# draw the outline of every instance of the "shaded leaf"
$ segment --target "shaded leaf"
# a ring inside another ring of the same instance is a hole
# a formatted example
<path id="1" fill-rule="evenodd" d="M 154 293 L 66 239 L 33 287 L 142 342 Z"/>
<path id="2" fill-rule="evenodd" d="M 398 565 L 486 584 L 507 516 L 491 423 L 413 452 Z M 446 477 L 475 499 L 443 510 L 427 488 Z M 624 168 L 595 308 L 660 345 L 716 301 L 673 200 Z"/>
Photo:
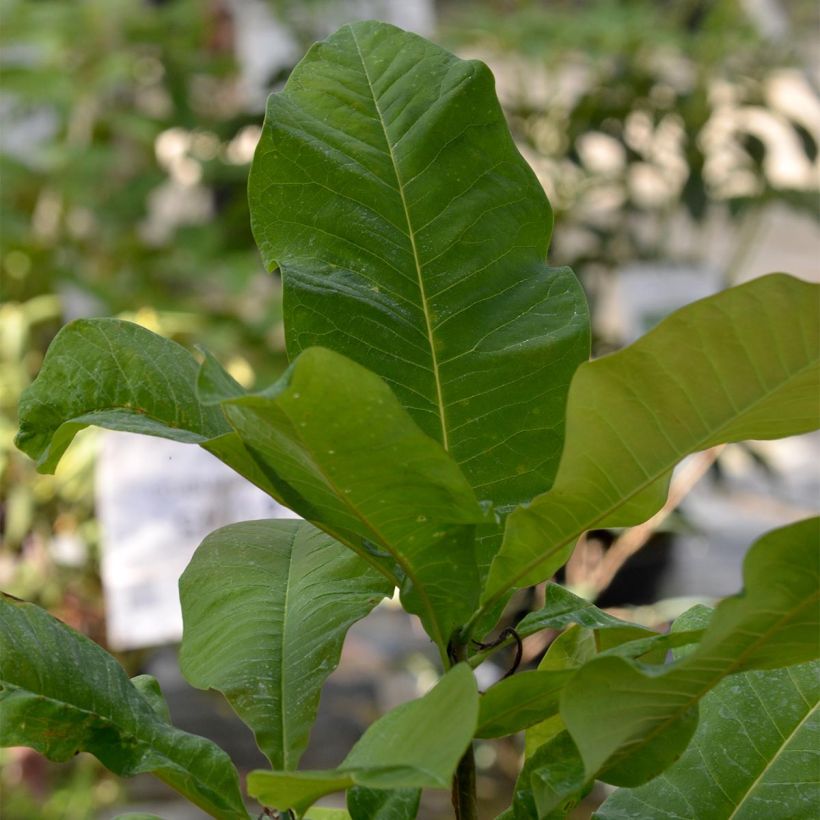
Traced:
<path id="1" fill-rule="evenodd" d="M 701 700 L 698 728 L 681 759 L 655 779 L 637 789 L 618 789 L 594 815 L 601 820 L 624 820 L 638 816 L 687 820 L 691 817 L 706 818 L 730 817 L 749 820 L 760 817 L 776 820 L 811 816 L 820 796 L 817 778 L 816 755 L 820 732 L 820 664 L 816 661 L 783 669 L 742 673 L 722 681 Z M 704 619 L 692 611 L 685 613 L 675 625 Z"/>
<path id="2" fill-rule="evenodd" d="M 816 429 L 820 418 L 818 364 L 820 357 L 820 324 L 817 320 L 818 286 L 775 273 L 692 304 L 674 313 L 643 338 L 622 351 L 580 366 L 573 380 L 567 406 L 567 441 L 553 489 L 508 516 L 503 546 L 493 563 L 484 596 L 487 609 L 513 585 L 529 585 L 548 577 L 566 561 L 578 537 L 590 528 L 633 525 L 646 519 L 663 505 L 672 468 L 686 455 L 725 442 L 783 437 Z"/>
<path id="3" fill-rule="evenodd" d="M 345 547 L 306 522 L 291 520 L 258 520 L 231 525 L 213 532 L 202 543 L 179 581 L 184 627 L 180 658 L 183 674 L 195 687 L 219 689 L 254 732 L 258 744 L 275 769 L 294 769 L 308 741 L 323 684 L 338 663 L 347 629 L 393 591 L 390 583 Z"/>
<path id="4" fill-rule="evenodd" d="M 345 357 L 323 348 L 311 348 L 300 355 L 280 381 L 262 393 L 231 399 L 222 405 L 235 430 L 274 485 L 290 487 L 295 496 L 288 498 L 293 509 L 353 547 L 366 558 L 398 564 L 403 603 L 408 610 L 418 615 L 444 655 L 451 631 L 472 613 L 478 597 L 478 578 L 472 543 L 473 526 L 485 517 L 460 470 L 443 449 L 416 426 L 381 379 Z"/>
<path id="5" fill-rule="evenodd" d="M 280 809 L 291 808 L 301 813 L 323 795 L 358 785 L 389 790 L 398 789 L 437 788 L 448 789 L 459 760 L 471 741 L 478 716 L 478 694 L 472 672 L 466 664 L 459 664 L 447 673 L 435 687 L 422 698 L 397 707 L 370 726 L 337 770 L 322 772 L 281 772 L 253 771 L 247 778 L 248 791 L 265 805 Z"/>
<path id="6" fill-rule="evenodd" d="M 820 519 L 813 518 L 772 532 L 760 539 L 749 551 L 744 564 L 744 592 L 719 604 L 699 646 L 671 666 L 659 669 L 617 657 L 596 658 L 582 667 L 564 691 L 560 712 L 585 761 L 587 774 L 620 785 L 640 785 L 664 770 L 683 752 L 697 724 L 699 699 L 729 675 L 759 669 L 772 669 L 810 660 L 818 656 L 820 580 Z"/>
<path id="7" fill-rule="evenodd" d="M 591 784 L 586 781 L 583 762 L 571 737 L 566 731 L 560 731 L 527 758 L 516 782 L 510 814 L 511 820 L 563 820 L 571 808 L 589 791 Z"/>
<path id="8" fill-rule="evenodd" d="M 157 776 L 212 816 L 229 820 L 248 817 L 239 790 L 238 776 L 227 755 L 209 740 L 176 729 L 161 716 L 157 707 L 158 687 L 143 678 L 139 688 L 153 690 L 149 701 L 131 681 L 114 658 L 100 647 L 35 606 L 1 596 L 0 607 L 0 746 L 28 745 L 55 762 L 63 762 L 82 750 L 94 755 L 113 772 L 125 777 L 148 772 Z"/>
<path id="9" fill-rule="evenodd" d="M 560 695 L 567 682 L 573 675 L 573 670 L 551 671 L 528 670 L 501 681 L 489 688 L 481 697 L 476 737 L 483 738 L 499 737 L 512 734 L 558 713 Z"/>
<path id="10" fill-rule="evenodd" d="M 417 815 L 421 794 L 420 789 L 401 789 L 393 790 L 371 789 L 360 786 L 355 786 L 348 791 L 347 798 L 347 804 L 351 820 L 414 820 Z"/>

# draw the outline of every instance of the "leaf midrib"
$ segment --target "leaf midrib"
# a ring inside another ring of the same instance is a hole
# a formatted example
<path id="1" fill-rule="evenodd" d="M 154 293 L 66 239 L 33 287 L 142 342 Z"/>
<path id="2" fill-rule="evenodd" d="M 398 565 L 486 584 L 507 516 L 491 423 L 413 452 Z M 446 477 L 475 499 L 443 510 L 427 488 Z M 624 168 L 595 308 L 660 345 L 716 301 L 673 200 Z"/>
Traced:
<path id="1" fill-rule="evenodd" d="M 440 371 L 427 295 L 422 272 L 422 267 L 416 243 L 414 230 L 406 198 L 404 185 L 383 115 L 363 54 L 358 42 L 354 28 L 350 25 L 349 30 L 364 73 L 382 131 L 396 181 L 408 230 L 407 234 L 411 247 L 420 295 L 420 300 L 425 322 L 427 339 L 429 345 L 436 392 L 436 400 L 441 430 L 441 442 L 445 450 L 449 450 L 448 432 Z"/>
<path id="2" fill-rule="evenodd" d="M 741 799 L 735 806 L 727 820 L 733 820 L 743 805 L 750 797 L 758 785 L 767 773 L 771 767 L 792 741 L 798 733 L 820 707 L 820 704 L 816 704 L 808 710 L 806 714 L 782 742 L 755 779 L 749 786 Z"/>

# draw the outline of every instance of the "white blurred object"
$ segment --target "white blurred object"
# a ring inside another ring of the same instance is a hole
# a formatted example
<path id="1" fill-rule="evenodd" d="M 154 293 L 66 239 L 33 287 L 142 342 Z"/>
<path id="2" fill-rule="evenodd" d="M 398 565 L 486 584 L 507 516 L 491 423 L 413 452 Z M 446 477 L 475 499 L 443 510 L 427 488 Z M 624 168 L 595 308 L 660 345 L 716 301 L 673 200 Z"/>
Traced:
<path id="1" fill-rule="evenodd" d="M 718 270 L 697 266 L 673 265 L 658 262 L 632 265 L 617 272 L 604 283 L 597 313 L 596 328 L 604 337 L 627 345 L 636 340 L 672 312 L 696 300 L 714 294 L 723 288 Z"/>
<path id="2" fill-rule="evenodd" d="M 177 583 L 198 545 L 212 530 L 238 521 L 268 518 L 294 518 L 293 514 L 199 447 L 134 434 L 106 431 L 96 469 L 96 502 L 102 542 L 102 576 L 106 604 L 108 639 L 113 649 L 122 650 L 175 642 L 182 637 L 182 623 Z"/>

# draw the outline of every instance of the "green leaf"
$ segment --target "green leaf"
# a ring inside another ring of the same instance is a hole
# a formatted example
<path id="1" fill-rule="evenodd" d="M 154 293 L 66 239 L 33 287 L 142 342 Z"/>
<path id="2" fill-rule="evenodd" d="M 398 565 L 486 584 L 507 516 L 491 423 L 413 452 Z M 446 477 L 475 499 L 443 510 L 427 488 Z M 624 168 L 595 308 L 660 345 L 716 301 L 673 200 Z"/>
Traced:
<path id="1" fill-rule="evenodd" d="M 772 532 L 760 539 L 749 551 L 744 566 L 744 592 L 719 604 L 699 646 L 673 665 L 660 669 L 613 656 L 594 659 L 581 668 L 564 691 L 560 712 L 583 757 L 589 777 L 595 775 L 617 785 L 636 786 L 651 779 L 679 757 L 691 737 L 697 723 L 699 699 L 729 675 L 757 669 L 771 669 L 808 661 L 818 656 L 820 560 L 820 519 L 813 518 Z"/>
<path id="2" fill-rule="evenodd" d="M 360 786 L 354 786 L 347 792 L 347 804 L 351 820 L 413 820 L 417 817 L 421 794 L 420 789 L 401 789 L 393 790 L 371 789 Z"/>
<path id="3" fill-rule="evenodd" d="M 344 809 L 317 807 L 313 807 L 306 816 L 304 820 L 351 820 L 350 814 Z"/>
<path id="4" fill-rule="evenodd" d="M 151 772 L 214 817 L 229 820 L 248 817 L 239 790 L 238 776 L 227 755 L 210 741 L 176 729 L 163 718 L 157 705 L 158 687 L 143 678 L 137 689 L 117 661 L 100 647 L 32 604 L 0 595 L 0 746 L 28 745 L 55 762 L 63 762 L 81 750 L 93 754 L 109 769 L 122 777 Z M 149 700 L 140 692 L 147 687 L 154 691 Z"/>
<path id="5" fill-rule="evenodd" d="M 113 319 L 76 320 L 62 328 L 50 346 L 36 380 L 23 394 L 19 406 L 20 429 L 16 441 L 17 446 L 36 461 L 40 472 L 52 472 L 76 433 L 89 425 L 152 435 L 188 443 L 198 443 L 231 431 L 220 409 L 203 405 L 196 395 L 197 361 L 184 348 L 135 324 Z"/>
<path id="6" fill-rule="evenodd" d="M 548 583 L 545 589 L 545 605 L 540 609 L 525 616 L 516 626 L 516 630 L 523 639 L 544 629 L 560 630 L 574 624 L 594 630 L 636 628 L 635 625 L 604 612 L 592 603 L 574 594 L 564 587 L 554 583 Z M 652 634 L 650 630 L 645 629 L 647 636 Z"/>
<path id="7" fill-rule="evenodd" d="M 698 729 L 682 758 L 664 773 L 638 789 L 619 789 L 594 816 L 600 820 L 630 820 L 636 817 L 683 820 L 691 818 L 733 817 L 737 820 L 789 820 L 813 815 L 820 800 L 816 759 L 820 736 L 820 663 L 814 662 L 778 670 L 742 673 L 723 681 L 702 699 Z"/>
<path id="8" fill-rule="evenodd" d="M 289 808 L 302 812 L 323 795 L 358 785 L 388 790 L 399 789 L 434 788 L 448 789 L 459 760 L 471 741 L 478 717 L 478 695 L 471 669 L 465 664 L 459 664 L 447 673 L 435 687 L 422 698 L 399 706 L 371 725 L 337 770 L 322 772 L 279 772 L 255 771 L 248 774 L 247 785 L 249 793 L 265 805 L 283 810 Z"/>
<path id="9" fill-rule="evenodd" d="M 516 782 L 510 814 L 512 820 L 563 820 L 571 809 L 589 790 L 591 784 L 586 782 L 583 762 L 571 737 L 566 731 L 560 731 L 527 758 Z"/>
<path id="10" fill-rule="evenodd" d="M 338 663 L 347 629 L 393 591 L 390 583 L 348 549 L 306 522 L 290 520 L 259 520 L 230 525 L 210 534 L 202 543 L 179 581 L 184 627 L 180 658 L 182 672 L 194 687 L 219 689 L 254 732 L 258 745 L 276 769 L 294 769 L 307 744 L 323 684 Z"/>
<path id="11" fill-rule="evenodd" d="M 478 724 L 475 737 L 484 738 L 502 737 L 519 731 L 558 713 L 560 695 L 567 682 L 574 674 L 573 670 L 550 671 L 528 670 L 501 681 L 491 687 L 481 696 Z"/>
<path id="12" fill-rule="evenodd" d="M 686 455 L 721 443 L 749 439 L 771 439 L 814 430 L 820 420 L 818 372 L 820 337 L 817 309 L 820 287 L 778 273 L 758 279 L 682 308 L 626 350 L 580 366 L 573 380 L 567 406 L 567 439 L 559 470 L 552 489 L 508 517 L 503 547 L 494 560 L 484 597 L 486 610 L 512 586 L 530 585 L 548 577 L 566 561 L 578 537 L 590 528 L 633 525 L 646 519 L 663 505 L 672 468 Z"/>
<path id="13" fill-rule="evenodd" d="M 235 431 L 274 484 L 292 487 L 291 507 L 368 558 L 380 558 L 398 564 L 404 608 L 420 616 L 427 630 L 444 655 L 452 628 L 465 621 L 475 608 L 478 595 L 478 577 L 472 542 L 473 526 L 485 517 L 462 473 L 442 447 L 419 429 L 380 378 L 349 359 L 323 348 L 312 348 L 302 353 L 280 381 L 263 393 L 229 400 L 222 405 Z"/>
<path id="14" fill-rule="evenodd" d="M 502 507 L 526 501 L 552 484 L 563 442 L 563 412 L 569 380 L 589 351 L 588 315 L 584 296 L 571 270 L 545 267 L 552 222 L 551 209 L 538 181 L 516 148 L 495 95 L 492 75 L 483 63 L 462 60 L 431 42 L 383 23 L 365 22 L 347 26 L 310 50 L 291 75 L 283 92 L 271 96 L 249 183 L 253 231 L 267 267 L 282 270 L 288 351 L 293 356 L 314 344 L 336 349 L 382 376 L 424 431 L 444 445 L 464 471 L 478 496 Z"/>

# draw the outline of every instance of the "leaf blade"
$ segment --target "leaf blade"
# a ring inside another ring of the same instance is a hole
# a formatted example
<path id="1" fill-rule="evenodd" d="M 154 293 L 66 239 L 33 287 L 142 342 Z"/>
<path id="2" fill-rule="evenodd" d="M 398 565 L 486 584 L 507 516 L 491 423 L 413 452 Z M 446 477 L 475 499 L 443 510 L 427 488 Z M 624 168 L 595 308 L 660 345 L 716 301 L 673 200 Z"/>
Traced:
<path id="1" fill-rule="evenodd" d="M 1 596 L 2 625 L 0 641 L 0 744 L 31 746 L 54 761 L 65 761 L 81 749 L 95 755 L 105 766 L 124 777 L 150 771 L 213 816 L 227 820 L 248 817 L 240 793 L 237 773 L 226 754 L 210 741 L 174 728 L 160 715 L 158 687 L 146 680 L 142 683 L 154 689 L 151 702 L 131 683 L 119 663 L 99 646 L 32 605 Z"/>
<path id="2" fill-rule="evenodd" d="M 294 71 L 283 92 L 272 96 L 249 182 L 253 231 L 267 266 L 282 269 L 288 348 L 292 356 L 317 343 L 344 353 L 385 378 L 421 427 L 452 453 L 481 498 L 503 507 L 527 500 L 550 485 L 563 442 L 563 404 L 572 370 L 588 355 L 588 318 L 584 296 L 570 270 L 544 267 L 552 223 L 551 209 L 539 183 L 516 149 L 495 96 L 491 74 L 482 63 L 461 60 L 428 41 L 380 22 L 350 24 L 312 49 Z"/>
<path id="3" fill-rule="evenodd" d="M 393 591 L 390 583 L 347 548 L 304 521 L 262 520 L 230 525 L 211 534 L 202 543 L 179 581 L 184 625 L 180 662 L 183 674 L 194 687 L 219 689 L 254 732 L 259 746 L 276 769 L 293 769 L 307 744 L 310 730 L 317 709 L 322 685 L 338 663 L 347 629 Z"/>
<path id="4" fill-rule="evenodd" d="M 583 666 L 564 691 L 560 714 L 582 754 L 589 776 L 598 776 L 617 785 L 636 786 L 655 776 L 678 757 L 696 729 L 698 700 L 726 677 L 741 672 L 782 667 L 811 660 L 818 656 L 820 557 L 817 550 L 820 518 L 812 518 L 769 533 L 752 546 L 744 564 L 744 592 L 720 603 L 700 644 L 678 662 L 660 672 L 614 656 L 595 659 Z"/>
<path id="5" fill-rule="evenodd" d="M 419 429 L 380 378 L 347 358 L 324 348 L 311 348 L 300 355 L 279 383 L 262 393 L 229 400 L 222 405 L 236 432 L 274 484 L 287 485 L 297 494 L 291 502 L 296 510 L 370 560 L 398 567 L 404 605 L 418 615 L 443 654 L 452 629 L 472 614 L 478 594 L 478 573 L 472 546 L 473 527 L 485 517 L 461 471 L 442 448 Z"/>
<path id="6" fill-rule="evenodd" d="M 553 489 L 535 499 L 529 507 L 516 510 L 507 520 L 504 543 L 493 564 L 484 597 L 486 607 L 510 586 L 539 582 L 563 564 L 581 533 L 598 526 L 630 526 L 646 519 L 663 504 L 672 467 L 685 455 L 724 442 L 755 438 L 774 438 L 806 432 L 818 426 L 817 404 L 820 324 L 816 321 L 817 286 L 783 274 L 771 274 L 680 309 L 631 347 L 578 368 L 569 394 L 567 413 L 567 442 Z M 703 392 L 703 373 L 718 373 L 713 391 Z M 607 395 L 605 408 L 597 397 Z"/>

